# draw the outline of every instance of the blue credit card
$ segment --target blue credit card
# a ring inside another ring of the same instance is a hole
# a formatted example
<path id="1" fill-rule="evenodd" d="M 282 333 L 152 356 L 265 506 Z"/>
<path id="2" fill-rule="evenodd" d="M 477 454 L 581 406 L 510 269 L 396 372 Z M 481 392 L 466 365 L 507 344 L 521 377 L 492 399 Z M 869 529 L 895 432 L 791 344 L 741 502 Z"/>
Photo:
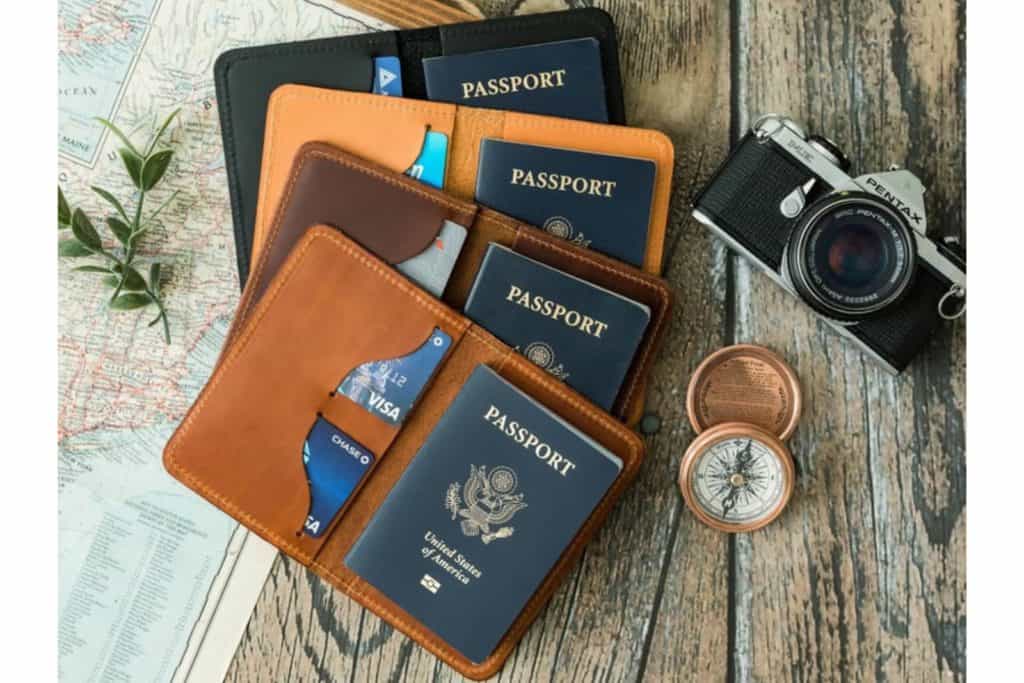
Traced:
<path id="1" fill-rule="evenodd" d="M 397 358 L 369 362 L 361 365 L 348 374 L 338 387 L 337 391 L 379 418 L 390 424 L 399 424 L 403 422 L 451 344 L 451 337 L 439 328 L 435 328 L 428 339 L 418 348 L 408 355 Z"/>
<path id="2" fill-rule="evenodd" d="M 448 147 L 448 137 L 443 133 L 427 130 L 423 145 L 419 156 L 405 174 L 438 189 L 443 188 Z"/>
<path id="3" fill-rule="evenodd" d="M 316 539 L 325 533 L 331 522 L 348 499 L 375 460 L 374 455 L 342 431 L 321 417 L 318 417 L 305 440 L 303 447 L 303 458 L 309 483 L 311 503 L 310 510 L 304 525 L 304 533 Z"/>
<path id="4" fill-rule="evenodd" d="M 393 56 L 383 56 L 373 58 L 374 70 L 372 92 L 376 94 L 398 97 L 403 97 L 401 66 L 399 59 Z"/>

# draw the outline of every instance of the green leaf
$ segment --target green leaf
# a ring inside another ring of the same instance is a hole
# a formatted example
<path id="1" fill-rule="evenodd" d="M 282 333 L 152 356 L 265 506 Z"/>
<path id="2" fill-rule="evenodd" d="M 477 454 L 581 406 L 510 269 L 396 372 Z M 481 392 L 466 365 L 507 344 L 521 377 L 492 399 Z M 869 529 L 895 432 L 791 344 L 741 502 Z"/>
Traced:
<path id="1" fill-rule="evenodd" d="M 118 274 L 124 274 L 124 279 L 122 283 L 122 289 L 129 291 L 144 291 L 146 288 L 146 282 L 141 275 L 134 267 L 130 266 L 115 266 L 114 269 Z"/>
<path id="2" fill-rule="evenodd" d="M 141 189 L 146 190 L 150 190 L 163 176 L 173 156 L 173 150 L 167 149 L 156 152 L 146 159 L 141 174 L 142 180 Z"/>
<path id="3" fill-rule="evenodd" d="M 126 222 L 129 220 L 126 212 L 122 204 L 109 192 L 101 188 L 92 185 L 91 189 L 113 206 L 113 207 Z"/>
<path id="4" fill-rule="evenodd" d="M 93 252 L 83 244 L 74 238 L 68 238 L 59 242 L 58 247 L 59 256 L 66 257 L 79 257 L 91 255 Z"/>
<path id="5" fill-rule="evenodd" d="M 70 226 L 72 211 L 60 187 L 58 185 L 58 225 L 63 228 Z"/>
<path id="6" fill-rule="evenodd" d="M 150 287 L 154 294 L 159 296 L 160 288 L 161 265 L 158 261 L 151 264 L 149 274 L 149 281 Z"/>
<path id="7" fill-rule="evenodd" d="M 99 266 L 88 265 L 72 268 L 73 271 L 81 272 L 98 273 L 110 275 L 110 269 Z"/>
<path id="8" fill-rule="evenodd" d="M 119 296 L 110 302 L 109 307 L 115 310 L 131 310 L 143 307 L 152 303 L 152 299 L 148 295 L 139 293 L 127 293 Z"/>
<path id="9" fill-rule="evenodd" d="M 102 245 L 100 237 L 87 216 L 81 209 L 76 209 L 72 215 L 71 226 L 72 232 L 79 241 L 87 247 L 94 251 L 102 250 Z"/>
<path id="10" fill-rule="evenodd" d="M 130 149 L 120 148 L 119 153 L 126 169 L 133 182 L 137 188 L 142 188 L 143 159 L 136 153 Z"/>
<path id="11" fill-rule="evenodd" d="M 110 275 L 104 278 L 103 278 L 102 282 L 107 286 L 115 289 L 119 288 L 121 280 L 119 276 L 114 275 Z"/>
<path id="12" fill-rule="evenodd" d="M 97 121 L 106 127 L 122 141 L 131 153 L 138 157 L 140 156 L 138 152 L 129 139 L 118 127 L 108 120 L 101 117 L 96 117 Z"/>
<path id="13" fill-rule="evenodd" d="M 148 154 L 152 153 L 160 139 L 170 124 L 180 111 L 180 108 L 172 112 L 165 120 L 158 130 L 148 146 L 147 153 Z"/>
<path id="14" fill-rule="evenodd" d="M 132 229 L 123 221 L 116 217 L 111 216 L 106 219 L 106 221 L 109 227 L 120 242 L 127 247 L 128 246 L 132 236 Z"/>

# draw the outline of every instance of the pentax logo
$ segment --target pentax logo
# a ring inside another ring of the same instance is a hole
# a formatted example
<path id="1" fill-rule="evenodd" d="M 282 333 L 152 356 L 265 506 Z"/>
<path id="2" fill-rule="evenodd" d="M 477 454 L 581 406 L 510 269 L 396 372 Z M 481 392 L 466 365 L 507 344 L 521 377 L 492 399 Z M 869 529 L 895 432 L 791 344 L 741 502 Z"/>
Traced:
<path id="1" fill-rule="evenodd" d="M 420 585 L 433 594 L 435 595 L 441 586 L 441 583 L 428 574 L 424 574 L 420 581 Z"/>
<path id="2" fill-rule="evenodd" d="M 880 183 L 873 177 L 866 178 L 866 185 L 870 188 L 879 196 L 891 204 L 898 212 L 902 214 L 908 219 L 919 225 L 922 220 L 922 216 L 904 202 L 895 194 Z"/>

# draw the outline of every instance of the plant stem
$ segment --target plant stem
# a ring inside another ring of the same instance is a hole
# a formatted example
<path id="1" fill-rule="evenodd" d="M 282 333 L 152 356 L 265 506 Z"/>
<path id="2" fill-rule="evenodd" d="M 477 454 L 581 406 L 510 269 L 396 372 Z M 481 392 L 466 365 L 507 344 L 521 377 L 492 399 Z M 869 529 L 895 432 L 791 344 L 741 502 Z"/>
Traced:
<path id="1" fill-rule="evenodd" d="M 162 321 L 163 325 L 165 340 L 166 344 L 170 344 L 169 324 L 166 312 L 161 300 L 152 290 L 151 285 L 147 284 L 145 291 L 146 293 L 158 308 L 160 317 Z"/>

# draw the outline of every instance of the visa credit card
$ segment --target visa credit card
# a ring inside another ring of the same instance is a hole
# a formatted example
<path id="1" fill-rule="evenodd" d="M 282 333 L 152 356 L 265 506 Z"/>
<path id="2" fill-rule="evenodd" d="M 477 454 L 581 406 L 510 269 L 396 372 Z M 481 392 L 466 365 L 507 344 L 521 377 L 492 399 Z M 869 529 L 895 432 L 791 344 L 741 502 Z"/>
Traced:
<path id="1" fill-rule="evenodd" d="M 428 130 L 425 135 L 420 154 L 405 174 L 437 189 L 442 189 L 444 181 L 448 146 L 448 137 L 443 133 Z"/>
<path id="2" fill-rule="evenodd" d="M 398 358 L 368 362 L 361 365 L 348 374 L 338 387 L 337 391 L 388 424 L 400 424 L 406 417 L 451 345 L 451 337 L 439 328 L 435 328 L 428 339 L 412 353 Z"/>
<path id="3" fill-rule="evenodd" d="M 348 499 L 375 460 L 375 456 L 353 439 L 322 417 L 317 417 L 303 445 L 303 458 L 309 483 L 311 503 L 310 510 L 304 525 L 304 532 L 314 538 L 320 537 L 329 527 L 332 520 Z"/>

